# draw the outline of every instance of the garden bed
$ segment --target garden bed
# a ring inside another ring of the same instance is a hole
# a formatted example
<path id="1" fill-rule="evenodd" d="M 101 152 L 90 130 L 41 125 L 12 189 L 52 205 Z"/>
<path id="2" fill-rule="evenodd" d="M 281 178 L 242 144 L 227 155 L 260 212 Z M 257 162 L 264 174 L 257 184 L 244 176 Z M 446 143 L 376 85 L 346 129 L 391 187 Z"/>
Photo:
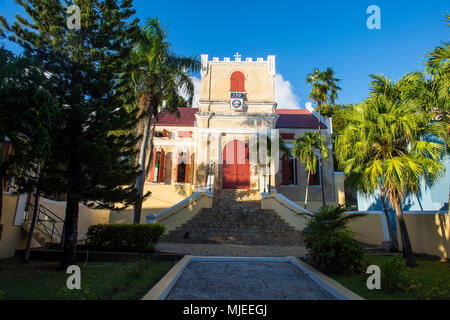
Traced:
<path id="1" fill-rule="evenodd" d="M 56 270 L 59 264 L 55 262 L 33 260 L 26 264 L 21 262 L 20 257 L 0 260 L 0 299 L 11 300 L 67 300 L 79 299 L 124 300 L 139 300 L 156 283 L 166 274 L 175 263 L 171 261 L 162 261 L 145 259 L 129 262 L 111 262 L 80 264 L 81 272 L 81 290 L 67 290 L 66 281 L 69 275 L 63 271 Z"/>
<path id="2" fill-rule="evenodd" d="M 328 275 L 332 278 L 337 281 L 342 285 L 353 291 L 366 299 L 379 300 L 399 300 L 422 299 L 450 299 L 450 262 L 441 262 L 437 259 L 426 257 L 416 257 L 418 268 L 406 268 L 412 277 L 413 277 L 420 288 L 410 290 L 410 292 L 398 293 L 393 293 L 383 288 L 383 275 L 381 275 L 381 290 L 369 290 L 366 285 L 366 280 L 371 275 L 362 273 L 349 276 L 347 275 Z M 380 265 L 385 261 L 393 257 L 387 255 L 383 256 L 365 256 L 364 260 L 367 265 Z"/>

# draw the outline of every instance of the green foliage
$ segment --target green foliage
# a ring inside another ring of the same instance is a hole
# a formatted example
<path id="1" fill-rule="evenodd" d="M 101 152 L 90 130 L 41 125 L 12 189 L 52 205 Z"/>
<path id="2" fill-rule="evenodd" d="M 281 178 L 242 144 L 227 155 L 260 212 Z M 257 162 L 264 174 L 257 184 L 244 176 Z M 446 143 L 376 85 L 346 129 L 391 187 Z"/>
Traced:
<path id="1" fill-rule="evenodd" d="M 362 267 L 362 261 L 365 250 L 362 244 L 352 238 L 352 232 L 347 226 L 348 222 L 363 216 L 363 214 L 354 214 L 344 215 L 345 209 L 339 206 L 335 208 L 331 207 L 324 207 L 312 217 L 303 231 L 303 237 L 308 251 L 307 258 L 310 263 L 322 271 L 329 273 L 352 273 L 360 271 Z"/>
<path id="2" fill-rule="evenodd" d="M 405 260 L 399 256 L 395 256 L 391 258 L 386 260 L 380 265 L 381 275 L 381 286 L 383 290 L 394 293 L 404 293 L 408 291 L 412 282 L 412 278 L 410 274 L 405 266 Z"/>
<path id="3" fill-rule="evenodd" d="M 4 300 L 5 296 L 5 295 L 4 291 L 0 290 L 0 300 Z"/>
<path id="4" fill-rule="evenodd" d="M 109 225 L 101 224 L 89 226 L 87 234 L 89 247 L 93 250 L 106 251 L 131 252 L 152 252 L 160 238 L 163 234 L 165 230 L 165 226 L 158 224 L 133 224 L 129 225 L 125 224 L 117 225 Z"/>
<path id="5" fill-rule="evenodd" d="M 10 52 L 0 46 L 0 143 L 6 138 L 12 143 L 13 152 L 5 157 L 0 157 L 0 179 L 4 181 L 12 176 L 16 176 L 16 184 L 22 182 L 21 186 L 30 190 L 32 185 L 35 164 L 46 160 L 51 146 L 54 123 L 57 114 L 56 101 L 52 95 L 54 91 L 41 68 L 40 63 L 27 52 L 23 55 L 15 56 Z M 24 180 L 28 180 L 27 187 Z"/>
<path id="6" fill-rule="evenodd" d="M 382 289 L 388 292 L 394 293 L 411 294 L 415 299 L 424 300 L 449 299 L 449 287 L 446 288 L 443 283 L 443 280 L 438 278 L 429 285 L 425 286 L 411 271 L 411 269 L 405 266 L 405 260 L 400 256 L 395 256 L 383 261 L 380 266 L 381 272 L 381 285 Z"/>
<path id="7" fill-rule="evenodd" d="M 86 283 L 82 283 L 81 288 L 82 289 L 68 289 L 66 285 L 61 287 L 58 291 L 57 295 L 60 299 L 75 300 L 95 300 L 99 299 L 99 298 L 95 292 L 96 291 L 94 286 L 89 281 Z"/>
<path id="8" fill-rule="evenodd" d="M 319 157 L 315 150 L 319 150 L 319 141 L 321 141 L 321 145 L 322 155 L 324 159 L 328 159 L 328 150 L 324 142 L 324 138 L 322 134 L 322 139 L 319 139 L 319 134 L 316 132 L 306 132 L 303 136 L 299 137 L 294 140 L 294 147 L 293 152 L 294 156 L 304 163 L 307 171 L 310 171 L 311 174 L 315 174 L 317 169 L 317 165 Z"/>

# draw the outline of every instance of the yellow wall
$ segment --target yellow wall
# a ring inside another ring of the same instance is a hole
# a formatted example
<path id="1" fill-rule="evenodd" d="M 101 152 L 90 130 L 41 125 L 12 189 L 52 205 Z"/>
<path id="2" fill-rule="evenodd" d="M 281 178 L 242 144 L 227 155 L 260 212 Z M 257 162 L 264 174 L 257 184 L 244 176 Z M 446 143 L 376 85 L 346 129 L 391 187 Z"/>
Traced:
<path id="1" fill-rule="evenodd" d="M 15 195 L 11 195 L 3 194 L 2 218 L 0 223 L 4 225 L 3 229 L 3 233 L 0 242 L 0 259 L 14 256 L 15 250 L 24 249 L 26 244 L 26 235 L 25 231 L 23 231 L 21 226 L 13 226 L 19 196 Z"/>
<path id="2" fill-rule="evenodd" d="M 404 214 L 404 218 L 407 228 L 409 237 L 410 237 L 413 252 L 427 254 L 439 257 L 443 259 L 449 259 L 450 253 L 450 217 L 448 213 L 446 214 Z M 398 231 L 399 247 L 402 247 L 399 227 Z"/>
<path id="3" fill-rule="evenodd" d="M 89 226 L 97 224 L 107 224 L 109 220 L 109 210 L 102 209 L 98 210 L 89 208 L 81 204 L 79 206 L 78 229 L 78 240 L 81 241 L 86 239 L 86 234 Z M 64 220 L 65 218 L 66 202 L 49 200 L 45 198 L 41 198 L 40 203 L 42 205 Z M 57 224 L 60 232 L 61 232 L 62 224 Z"/>
<path id="4" fill-rule="evenodd" d="M 382 225 L 382 216 L 379 214 L 368 214 L 365 216 L 357 219 L 350 222 L 349 226 L 355 233 L 354 238 L 359 241 L 367 244 L 374 245 L 381 245 L 384 240 L 383 230 Z"/>
<path id="5" fill-rule="evenodd" d="M 173 207 L 166 211 L 161 215 L 157 217 L 155 222 L 162 224 L 166 227 L 165 234 L 173 230 L 182 225 L 195 216 L 200 212 L 202 208 L 211 208 L 212 204 L 212 199 L 211 195 L 204 193 L 195 193 L 186 201 L 178 205 Z"/>
<path id="6" fill-rule="evenodd" d="M 174 184 L 170 185 L 162 184 L 154 184 L 146 183 L 144 187 L 144 193 L 151 191 L 151 196 L 144 201 L 142 208 L 141 219 L 141 223 L 146 223 L 146 215 L 150 213 L 158 213 L 169 208 L 188 197 L 191 193 L 191 184 Z M 133 223 L 133 216 L 134 212 L 132 206 L 122 211 L 110 211 L 109 223 L 114 224 L 126 224 Z"/>

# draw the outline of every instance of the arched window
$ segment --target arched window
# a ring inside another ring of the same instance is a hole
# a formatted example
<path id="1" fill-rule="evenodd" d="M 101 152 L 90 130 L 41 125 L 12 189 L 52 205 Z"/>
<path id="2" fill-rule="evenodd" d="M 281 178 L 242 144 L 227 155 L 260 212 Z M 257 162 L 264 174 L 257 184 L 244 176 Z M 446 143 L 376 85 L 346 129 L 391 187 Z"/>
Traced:
<path id="1" fill-rule="evenodd" d="M 282 185 L 297 185 L 297 178 L 296 159 L 292 157 L 288 157 L 284 154 L 281 159 L 282 167 Z"/>
<path id="2" fill-rule="evenodd" d="M 149 179 L 150 182 L 163 182 L 164 180 L 164 169 L 165 157 L 165 153 L 163 149 L 159 150 L 154 149 L 153 152 L 153 157 L 151 169 Z"/>
<path id="3" fill-rule="evenodd" d="M 233 92 L 243 92 L 245 91 L 244 80 L 244 74 L 238 71 L 235 71 L 231 76 L 231 80 L 230 91 Z"/>
<path id="4" fill-rule="evenodd" d="M 191 161 L 190 157 L 190 153 L 189 150 L 187 150 L 183 149 L 183 150 L 179 152 L 178 157 L 176 173 L 176 182 L 181 183 L 185 183 L 189 182 L 189 165 Z"/>

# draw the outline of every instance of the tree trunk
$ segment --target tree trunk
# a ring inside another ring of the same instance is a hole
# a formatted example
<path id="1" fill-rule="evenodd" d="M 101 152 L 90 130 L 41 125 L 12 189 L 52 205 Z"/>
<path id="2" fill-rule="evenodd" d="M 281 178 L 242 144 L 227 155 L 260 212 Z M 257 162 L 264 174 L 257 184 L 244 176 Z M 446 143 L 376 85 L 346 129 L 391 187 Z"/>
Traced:
<path id="1" fill-rule="evenodd" d="M 35 190 L 35 195 L 33 213 L 32 221 L 30 227 L 28 235 L 26 247 L 23 260 L 26 264 L 29 260 L 30 251 L 31 245 L 31 239 L 32 241 L 35 225 L 39 212 L 38 207 L 39 209 L 40 188 L 39 183 L 40 165 L 38 165 L 37 172 L 37 182 Z"/>
<path id="2" fill-rule="evenodd" d="M 305 209 L 307 209 L 308 198 L 309 190 L 309 183 L 311 171 L 309 169 L 308 172 L 306 184 L 305 202 Z"/>
<path id="3" fill-rule="evenodd" d="M 2 215 L 3 201 L 3 176 L 0 176 L 0 209 L 0 241 L 2 237 L 3 228 L 3 224 L 1 222 Z"/>
<path id="4" fill-rule="evenodd" d="M 141 172 L 136 181 L 136 185 L 139 196 L 142 198 L 144 191 L 144 186 L 147 169 L 146 162 L 146 157 L 148 148 L 148 144 L 150 135 L 150 130 L 152 121 L 152 107 L 151 107 L 144 129 L 143 141 L 141 145 L 138 163 L 141 170 Z M 140 223 L 141 218 L 142 206 L 142 199 L 139 199 L 134 206 L 134 212 L 133 223 L 137 224 Z M 152 161 L 153 154 L 152 150 L 153 146 L 153 135 L 152 133 L 151 144 L 151 148 L 150 152 L 149 161 Z"/>
<path id="5" fill-rule="evenodd" d="M 417 267 L 417 265 L 413 252 L 408 233 L 406 225 L 404 220 L 402 207 L 401 206 L 400 198 L 395 193 L 391 193 L 391 200 L 394 207 L 396 211 L 397 218 L 398 218 L 401 237 L 403 258 L 407 259 L 406 260 L 406 266 L 411 267 Z"/>
<path id="6" fill-rule="evenodd" d="M 63 256 L 60 266 L 62 269 L 66 269 L 68 266 L 76 264 L 77 261 L 76 254 L 77 247 L 78 229 L 79 201 L 77 200 L 75 196 L 72 192 L 68 192 L 67 196 L 66 217 L 64 225 L 65 233 Z"/>
<path id="7" fill-rule="evenodd" d="M 320 180 L 322 196 L 322 200 L 323 206 L 326 206 L 325 197 L 324 187 L 323 180 L 323 175 L 322 164 L 323 166 L 322 157 L 322 152 L 321 129 L 321 105 L 319 102 L 318 107 L 319 110 L 318 115 L 318 119 L 319 123 L 318 127 L 319 141 L 319 160 Z"/>
<path id="8" fill-rule="evenodd" d="M 389 251 L 394 251 L 398 249 L 398 246 L 394 236 L 394 234 L 390 217 L 386 203 L 385 194 L 384 192 L 380 190 L 380 197 L 382 204 L 388 228 L 389 237 L 390 237 Z"/>

